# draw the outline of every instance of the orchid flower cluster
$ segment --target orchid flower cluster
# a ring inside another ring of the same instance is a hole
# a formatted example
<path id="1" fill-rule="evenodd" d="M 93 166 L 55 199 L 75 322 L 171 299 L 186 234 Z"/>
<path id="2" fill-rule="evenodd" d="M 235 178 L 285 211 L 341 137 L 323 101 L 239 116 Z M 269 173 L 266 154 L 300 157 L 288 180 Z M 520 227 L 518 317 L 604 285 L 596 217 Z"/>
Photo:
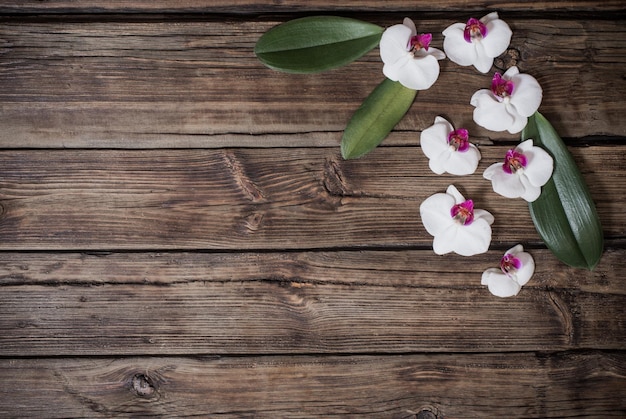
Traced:
<path id="1" fill-rule="evenodd" d="M 430 46 L 432 34 L 418 34 L 413 22 L 406 17 L 403 23 L 389 27 L 381 36 L 380 49 L 384 75 L 410 89 L 421 90 L 430 88 L 439 76 L 439 61 L 446 57 L 460 66 L 473 66 L 483 74 L 491 69 L 494 60 L 508 48 L 513 31 L 494 11 L 480 19 L 471 18 L 465 23 L 455 23 L 444 30 L 444 52 Z M 463 256 L 470 256 L 486 252 L 490 245 L 494 217 L 488 211 L 474 208 L 472 199 L 465 199 L 454 185 L 450 185 L 446 192 L 432 195 L 420 205 L 420 215 L 426 231 L 433 236 L 433 251 L 440 255 L 453 252 Z M 503 74 L 495 73 L 489 89 L 478 90 L 470 99 L 470 104 L 475 107 L 472 117 L 477 124 L 489 130 L 518 133 L 526 126 L 528 118 L 537 111 L 542 99 L 542 90 L 535 77 L 520 73 L 517 67 L 511 67 Z M 508 198 L 522 198 L 530 203 L 541 195 L 541 187 L 547 183 L 553 173 L 553 159 L 546 151 L 533 145 L 533 139 L 528 139 L 513 149 L 508 150 L 502 162 L 492 164 L 483 173 L 484 178 L 490 180 L 494 191 Z M 452 124 L 441 116 L 437 116 L 433 125 L 423 130 L 420 139 L 421 149 L 428 159 L 431 170 L 436 174 L 469 175 L 476 171 L 481 155 L 477 147 L 469 142 L 469 132 L 463 128 L 455 129 Z M 532 256 L 518 244 L 504 254 L 500 262 L 500 269 L 491 268 L 484 272 L 481 282 L 496 296 L 507 297 L 516 295 L 533 274 L 535 265 Z"/>
<path id="2" fill-rule="evenodd" d="M 434 47 L 432 34 L 418 32 L 416 25 L 409 19 L 387 28 L 350 18 L 335 16 L 313 16 L 298 18 L 273 27 L 258 39 L 254 52 L 267 67 L 283 72 L 311 74 L 329 70 L 351 63 L 379 46 L 385 77 L 356 110 L 348 122 L 341 138 L 341 156 L 345 159 L 360 158 L 377 147 L 411 108 L 418 91 L 430 88 L 439 78 L 441 60 L 448 58 L 459 66 L 472 66 L 480 73 L 490 73 L 495 59 L 507 50 L 512 36 L 511 28 L 494 11 L 479 19 L 473 18 L 464 23 L 454 23 L 443 31 L 443 51 Z M 501 161 L 492 164 L 484 170 L 483 177 L 490 181 L 495 192 L 508 198 L 521 198 L 529 202 L 529 210 L 539 236 L 558 259 L 570 266 L 593 270 L 600 260 L 604 247 L 602 226 L 590 192 L 566 145 L 546 118 L 538 110 L 544 94 L 537 80 L 514 66 L 502 73 L 494 72 L 491 83 L 476 91 L 469 99 L 476 124 L 491 131 L 521 133 L 522 143 L 506 152 Z M 465 198 L 453 184 L 444 192 L 428 197 L 419 208 L 426 231 L 433 236 L 433 249 L 438 255 L 453 252 L 466 256 L 484 253 L 489 249 L 494 218 L 488 211 L 476 208 L 473 200 Z M 432 125 L 421 132 L 420 144 L 434 174 L 471 175 L 478 169 L 482 154 L 472 142 L 469 131 L 437 115 Z M 500 261 L 500 269 L 485 270 L 481 282 L 494 294 L 501 297 L 516 295 L 534 273 L 534 261 L 520 244 L 507 251 Z M 559 160 L 556 167 L 551 156 Z"/>

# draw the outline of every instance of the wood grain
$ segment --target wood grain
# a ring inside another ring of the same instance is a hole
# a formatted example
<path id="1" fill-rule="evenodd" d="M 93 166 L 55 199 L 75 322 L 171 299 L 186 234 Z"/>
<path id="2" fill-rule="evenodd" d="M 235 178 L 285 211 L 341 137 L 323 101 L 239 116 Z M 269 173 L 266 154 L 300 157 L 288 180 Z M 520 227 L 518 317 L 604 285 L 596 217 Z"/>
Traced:
<path id="1" fill-rule="evenodd" d="M 9 20 L 0 25 L 0 51 L 3 88 L 0 92 L 0 147 L 170 148 L 336 146 L 350 116 L 383 77 L 377 49 L 347 67 L 316 75 L 288 75 L 267 69 L 254 57 L 253 48 L 260 35 L 281 21 L 236 19 L 199 21 L 113 22 L 85 21 L 52 22 Z M 536 77 L 545 90 L 541 110 L 564 137 L 626 136 L 626 122 L 622 116 L 626 79 L 618 76 L 626 63 L 626 29 L 620 21 L 600 19 L 570 20 L 512 18 L 507 19 L 515 34 L 509 50 L 496 61 L 497 70 L 514 65 Z M 491 77 L 444 60 L 438 82 L 430 89 L 420 92 L 415 104 L 385 144 L 415 145 L 421 130 L 431 125 L 436 115 L 445 114 L 456 126 L 464 126 L 480 141 L 515 140 L 517 135 L 490 132 L 475 125 L 469 99 L 477 89 L 488 88 Z M 421 18 L 420 31 L 434 33 L 433 44 L 442 47 L 441 31 L 457 18 Z M 397 23 L 399 18 L 382 15 L 363 18 L 385 27 Z"/>
<path id="2" fill-rule="evenodd" d="M 145 0 L 135 0 L 131 2 L 120 0 L 112 0 L 105 3 L 92 0 L 69 1 L 65 0 L 55 0 L 43 2 L 35 0 L 18 1 L 8 0 L 2 3 L 0 13 L 183 13 L 260 13 L 334 11 L 344 12 L 357 10 L 382 12 L 397 11 L 415 12 L 416 11 L 479 11 L 490 10 L 531 12 L 532 11 L 623 11 L 623 3 L 618 0 L 593 1 L 585 0 L 556 0 L 548 2 L 534 1 L 475 1 L 470 3 L 462 0 L 441 0 L 436 2 L 420 0 L 387 0 L 383 3 L 373 0 L 353 0 L 339 3 L 332 0 L 285 0 L 270 2 L 261 2 L 250 0 L 159 0 L 155 1 Z"/>
<path id="3" fill-rule="evenodd" d="M 480 272 L 450 274 L 459 284 L 451 287 L 412 287 L 408 286 L 320 284 L 298 282 L 264 281 L 261 273 L 258 281 L 197 282 L 168 285 L 148 285 L 124 284 L 93 286 L 45 286 L 39 285 L 3 286 L 0 296 L 0 345 L 4 356 L 49 356 L 53 355 L 100 356 L 106 355 L 257 354 L 464 352 L 551 351 L 585 348 L 621 349 L 625 338 L 626 295 L 590 293 L 566 289 L 549 290 L 530 287 L 511 300 L 495 298 L 480 285 Z"/>
<path id="4" fill-rule="evenodd" d="M 332 251 L 252 252 L 92 252 L 73 253 L 69 252 L 0 252 L 0 286 L 20 286 L 24 285 L 97 287 L 103 285 L 145 285 L 166 286 L 194 283 L 220 283 L 229 282 L 242 283 L 264 281 L 298 287 L 332 285 L 359 287 L 373 286 L 411 288 L 477 288 L 481 274 L 487 268 L 496 266 L 503 252 L 495 250 L 468 258 L 452 254 L 440 257 L 429 250 L 356 250 Z M 614 248 L 609 242 L 600 263 L 594 271 L 571 268 L 559 262 L 547 249 L 527 248 L 537 263 L 533 280 L 524 287 L 538 291 L 565 290 L 595 294 L 626 294 L 626 283 L 621 279 L 626 266 L 626 251 L 617 242 Z"/>
<path id="5" fill-rule="evenodd" d="M 491 186 L 480 174 L 489 165 L 502 159 L 509 146 L 481 146 L 483 157 L 476 175 L 463 177 L 433 175 L 420 148 L 386 148 L 377 150 L 366 159 L 342 162 L 338 149 L 254 149 L 141 151 L 89 150 L 62 151 L 4 150 L 0 154 L 3 176 L 0 182 L 0 220 L 1 250 L 83 249 L 88 250 L 138 249 L 281 249 L 380 246 L 431 246 L 432 239 L 423 228 L 419 215 L 419 205 L 428 196 L 445 190 L 449 184 L 456 184 L 467 197 L 475 200 L 477 206 L 493 213 L 497 221 L 493 227 L 494 243 L 539 242 L 525 201 L 507 199 L 493 193 Z M 572 149 L 592 190 L 608 238 L 624 238 L 624 173 L 621 167 L 625 146 L 615 145 L 609 149 L 597 146 Z"/>
<path id="6" fill-rule="evenodd" d="M 626 417 L 626 342 L 625 153 L 626 33 L 623 1 L 406 1 L 252 0 L 4 1 L 0 6 L 0 417 L 225 417 L 521 418 Z M 443 60 L 438 83 L 420 94 L 409 113 L 376 151 L 360 161 L 342 161 L 338 145 L 348 118 L 383 77 L 377 49 L 347 67 L 316 75 L 287 75 L 267 69 L 254 57 L 254 44 L 267 29 L 295 17 L 322 13 L 349 16 L 387 27 L 411 15 L 422 32 L 433 32 L 433 45 L 441 48 L 444 27 L 496 9 L 513 30 L 512 44 L 486 76 Z M 601 264 L 592 272 L 565 267 L 545 248 L 532 227 L 525 202 L 497 197 L 480 173 L 516 143 L 520 136 L 489 132 L 473 124 L 469 99 L 474 91 L 490 86 L 491 74 L 514 65 L 537 78 L 545 91 L 541 109 L 568 144 L 596 201 L 607 241 Z M 455 183 L 466 196 L 495 215 L 491 251 L 471 258 L 435 255 L 419 217 L 419 203 Z M 419 148 L 419 135 L 438 115 L 446 116 L 457 127 L 466 127 L 484 157 L 475 176 L 434 176 Z M 520 241 L 535 258 L 537 272 L 516 298 L 498 299 L 479 283 L 483 270 L 497 265 L 503 251 Z"/>
<path id="7" fill-rule="evenodd" d="M 0 389 L 0 415 L 14 417 L 24 417 L 23 405 L 29 406 L 31 415 L 53 418 L 72 417 L 112 417 L 116 416 L 173 417 L 185 412 L 188 416 L 251 417 L 330 417 L 363 416 L 375 418 L 446 418 L 483 417 L 487 411 L 490 417 L 530 417 L 553 418 L 578 417 L 621 417 L 626 411 L 626 356 L 622 353 L 586 351 L 560 354 L 510 354 L 363 356 L 295 357 L 289 356 L 272 357 L 178 358 L 143 357 L 84 359 L 0 359 L 0 383 L 10 380 L 11 386 Z M 37 406 L 30 402 L 35 399 L 41 402 Z"/>
<path id="8" fill-rule="evenodd" d="M 608 250 L 594 273 L 562 266 L 547 250 L 530 250 L 537 264 L 537 273 L 519 296 L 509 301 L 492 297 L 479 282 L 483 270 L 496 265 L 502 253 L 493 251 L 470 259 L 457 256 L 440 257 L 429 251 L 371 251 L 263 253 L 147 253 L 82 254 L 0 253 L 0 344 L 2 356 L 180 354 L 360 353 L 542 351 L 583 348 L 619 349 L 623 346 L 626 290 L 620 275 L 626 267 L 625 250 Z"/>

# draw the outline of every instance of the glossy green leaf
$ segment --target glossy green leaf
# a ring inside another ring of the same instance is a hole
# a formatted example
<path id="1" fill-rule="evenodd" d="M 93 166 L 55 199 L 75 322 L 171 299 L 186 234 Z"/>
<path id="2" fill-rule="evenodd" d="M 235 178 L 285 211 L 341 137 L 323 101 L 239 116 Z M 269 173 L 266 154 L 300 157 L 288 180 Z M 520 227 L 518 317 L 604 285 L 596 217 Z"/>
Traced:
<path id="1" fill-rule="evenodd" d="M 593 201 L 583 178 L 574 160 L 566 146 L 552 126 L 540 113 L 536 112 L 529 120 L 527 126 L 522 132 L 522 140 L 532 138 L 535 145 L 540 146 L 550 153 L 554 160 L 554 170 L 551 180 L 542 187 L 542 195 L 535 201 L 528 204 L 535 227 L 549 249 L 562 261 L 568 265 L 592 270 L 600 260 L 603 250 L 603 236 L 602 227 Z"/>
<path id="2" fill-rule="evenodd" d="M 267 66 L 276 70 L 292 73 L 316 73 L 345 65 L 357 59 L 378 45 L 383 31 L 383 27 L 358 20 L 334 16 L 312 16 L 289 21 L 271 29 L 261 36 L 256 45 L 254 51 L 258 58 Z"/>
<path id="3" fill-rule="evenodd" d="M 400 83 L 385 79 L 369 95 L 353 115 L 344 131 L 341 144 L 341 152 L 344 159 L 353 159 L 363 156 L 378 146 L 406 113 L 415 99 L 417 91 L 404 87 Z"/>

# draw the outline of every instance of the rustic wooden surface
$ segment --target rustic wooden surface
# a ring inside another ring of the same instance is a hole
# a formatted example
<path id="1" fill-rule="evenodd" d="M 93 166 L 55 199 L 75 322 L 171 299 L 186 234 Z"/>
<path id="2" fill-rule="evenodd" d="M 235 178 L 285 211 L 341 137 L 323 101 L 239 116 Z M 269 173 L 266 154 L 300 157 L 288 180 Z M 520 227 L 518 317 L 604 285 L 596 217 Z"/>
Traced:
<path id="1" fill-rule="evenodd" d="M 517 418 L 624 417 L 626 413 L 626 168 L 626 24 L 623 1 L 484 2 L 446 1 L 251 1 L 6 1 L 0 7 L 0 417 L 278 417 Z M 468 99 L 475 90 L 489 86 L 490 77 L 443 60 L 440 78 L 432 88 L 420 93 L 410 112 L 377 150 L 360 161 L 342 161 L 338 144 L 348 118 L 383 76 L 376 49 L 347 67 L 316 75 L 286 75 L 264 68 L 253 55 L 254 42 L 270 27 L 293 18 L 318 13 L 346 15 L 388 27 L 408 15 L 440 46 L 445 26 L 497 10 L 513 29 L 512 46 L 494 63 L 500 71 L 514 65 L 538 78 L 545 92 L 541 110 L 563 136 L 589 185 L 603 224 L 606 241 L 604 257 L 594 272 L 570 268 L 557 261 L 535 234 L 525 203 L 496 196 L 480 174 L 518 140 L 518 136 L 485 131 L 473 123 Z M 451 184 L 497 217 L 490 252 L 470 258 L 435 255 L 418 215 L 420 202 Z M 477 174 L 464 178 L 433 175 L 419 147 L 419 133 L 440 114 L 469 129 L 483 156 Z M 479 284 L 482 271 L 497 264 L 503 251 L 521 241 L 534 256 L 538 271 L 515 299 L 497 299 Z"/>

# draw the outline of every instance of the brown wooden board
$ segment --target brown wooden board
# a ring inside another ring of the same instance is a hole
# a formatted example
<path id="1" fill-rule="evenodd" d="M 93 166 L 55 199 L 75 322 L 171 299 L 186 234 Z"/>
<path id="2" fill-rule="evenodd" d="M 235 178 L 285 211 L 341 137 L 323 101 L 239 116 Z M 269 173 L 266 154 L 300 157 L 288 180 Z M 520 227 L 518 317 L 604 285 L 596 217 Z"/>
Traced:
<path id="1" fill-rule="evenodd" d="M 10 1 L 0 3 L 0 417 L 244 417 L 517 418 L 626 417 L 625 175 L 626 18 L 623 1 L 469 2 L 291 0 L 268 2 L 246 0 Z M 284 74 L 265 68 L 254 55 L 254 43 L 267 29 L 296 17 L 318 14 L 343 15 L 387 27 L 410 15 L 421 32 L 433 32 L 433 46 L 441 48 L 444 27 L 497 10 L 514 31 L 511 45 L 487 75 L 441 60 L 441 76 L 431 89 L 420 92 L 411 110 L 378 149 L 361 160 L 343 161 L 338 146 L 349 117 L 383 77 L 377 48 L 347 67 L 316 75 Z M 498 197 L 481 173 L 518 143 L 519 135 L 490 132 L 475 125 L 469 98 L 476 90 L 489 87 L 492 74 L 514 65 L 537 78 L 545 91 L 541 109 L 568 144 L 596 203 L 606 238 L 604 255 L 594 272 L 566 267 L 546 249 L 532 226 L 526 202 Z M 421 201 L 451 184 L 495 216 L 491 250 L 478 256 L 436 255 L 418 214 Z M 475 175 L 466 177 L 433 175 L 420 148 L 420 134 L 439 114 L 468 131 L 484 156 Z M 497 267 L 503 251 L 521 242 L 536 261 L 536 273 L 516 298 L 494 298 L 479 281 L 485 268 Z"/>
<path id="2" fill-rule="evenodd" d="M 626 358 L 622 352 L 583 351 L 559 354 L 521 353 L 465 355 L 461 354 L 345 356 L 314 357 L 310 356 L 234 357 L 148 357 L 80 359 L 70 358 L 48 359 L 0 359 L 0 381 L 12 383 L 0 389 L 0 414 L 9 417 L 22 417 L 26 405 L 32 415 L 53 418 L 76 417 L 172 417 L 189 416 L 238 418 L 243 417 L 337 417 L 356 416 L 378 418 L 405 418 L 526 417 L 549 418 L 580 417 L 618 417 L 626 408 Z"/>
<path id="3" fill-rule="evenodd" d="M 265 281 L 294 286 L 338 285 L 343 286 L 374 286 L 412 288 L 477 288 L 482 271 L 498 264 L 502 251 L 494 250 L 469 258 L 452 254 L 439 257 L 430 250 L 347 250 L 268 252 L 113 252 L 0 252 L 0 286 L 17 286 L 28 285 L 53 286 L 154 285 L 167 286 L 198 282 L 202 283 L 251 282 Z M 541 290 L 567 290 L 592 294 L 626 294 L 626 286 L 621 275 L 626 268 L 626 254 L 619 242 L 608 242 L 600 264 L 592 271 L 568 267 L 557 260 L 549 250 L 538 248 L 527 248 L 536 262 L 536 270 L 531 282 L 526 287 Z"/>
<path id="4" fill-rule="evenodd" d="M 135 151 L 87 150 L 61 151 L 5 150 L 0 153 L 1 181 L 0 248 L 5 250 L 66 249 L 112 250 L 116 249 L 268 249 L 379 246 L 432 246 L 432 237 L 426 233 L 419 215 L 419 204 L 430 195 L 444 191 L 453 183 L 478 207 L 494 213 L 493 237 L 495 243 L 540 242 L 524 200 L 503 198 L 492 191 L 491 184 L 480 175 L 485 167 L 502 159 L 509 146 L 482 146 L 483 159 L 476 175 L 463 177 L 434 175 L 428 167 L 427 159 L 418 147 L 379 149 L 363 160 L 342 161 L 337 148 L 321 149 L 139 150 Z M 612 147 L 596 146 L 572 149 L 589 183 L 608 237 L 624 238 L 624 172 L 621 166 L 626 146 L 616 145 Z"/>
<path id="5" fill-rule="evenodd" d="M 493 254 L 468 262 L 459 257 L 442 258 L 425 251 L 399 256 L 408 259 L 398 266 L 390 264 L 399 258 L 397 254 L 348 253 L 346 260 L 335 254 L 328 264 L 310 265 L 306 258 L 292 262 L 279 255 L 238 257 L 213 255 L 117 256 L 102 256 L 102 261 L 70 255 L 65 263 L 63 255 L 30 265 L 28 260 L 12 262 L 11 271 L 3 274 L 0 296 L 0 344 L 3 356 L 50 355 L 215 354 L 468 352 L 551 351 L 583 348 L 622 349 L 625 336 L 626 293 L 621 278 L 624 252 L 610 253 L 595 274 L 582 275 L 571 269 L 565 269 L 539 251 L 537 261 L 544 263 L 536 278 L 515 299 L 495 299 L 480 283 L 481 271 L 498 263 L 500 257 Z M 434 266 L 448 266 L 446 272 Z M 134 272 L 124 266 L 134 264 Z"/>
<path id="6" fill-rule="evenodd" d="M 382 2 L 374 0 L 352 0 L 340 2 L 329 0 L 285 0 L 269 2 L 262 2 L 251 0 L 155 0 L 136 0 L 132 1 L 114 0 L 103 2 L 92 0 L 69 1 L 65 0 L 50 0 L 43 2 L 35 0 L 6 0 L 0 7 L 0 13 L 171 13 L 265 13 L 288 12 L 311 13 L 317 11 L 336 11 L 345 13 L 356 10 L 381 12 L 398 11 L 412 12 L 435 11 L 481 11 L 488 10 L 523 11 L 527 12 L 536 11 L 623 11 L 625 5 L 619 0 L 594 1 L 586 0 L 556 0 L 548 2 L 536 1 L 476 1 L 471 3 L 461 0 L 441 0 L 437 1 L 415 0 L 386 0 Z"/>
<path id="7" fill-rule="evenodd" d="M 0 24 L 0 52 L 3 86 L 0 92 L 0 146 L 6 148 L 34 147 L 39 148 L 78 147 L 98 148 L 287 147 L 336 146 L 352 113 L 383 78 L 378 49 L 346 67 L 317 75 L 290 75 L 265 68 L 254 56 L 253 47 L 261 34 L 282 21 L 257 20 L 133 22 L 35 22 L 10 19 Z M 619 76 L 626 65 L 626 28 L 621 21 L 593 19 L 557 20 L 508 18 L 514 34 L 509 51 L 495 62 L 501 71 L 513 65 L 536 77 L 545 91 L 541 109 L 563 137 L 626 136 L 626 121 L 623 117 L 626 80 Z M 465 126 L 477 141 L 490 142 L 518 140 L 518 135 L 490 132 L 475 125 L 469 100 L 474 91 L 489 87 L 492 73 L 484 75 L 446 60 L 441 62 L 442 72 L 434 86 L 418 94 L 415 104 L 384 144 L 415 145 L 420 133 L 441 114 L 458 127 Z M 420 31 L 433 32 L 433 45 L 442 48 L 442 31 L 458 17 L 419 19 Z M 401 18 L 363 17 L 384 27 L 400 22 Z"/>

